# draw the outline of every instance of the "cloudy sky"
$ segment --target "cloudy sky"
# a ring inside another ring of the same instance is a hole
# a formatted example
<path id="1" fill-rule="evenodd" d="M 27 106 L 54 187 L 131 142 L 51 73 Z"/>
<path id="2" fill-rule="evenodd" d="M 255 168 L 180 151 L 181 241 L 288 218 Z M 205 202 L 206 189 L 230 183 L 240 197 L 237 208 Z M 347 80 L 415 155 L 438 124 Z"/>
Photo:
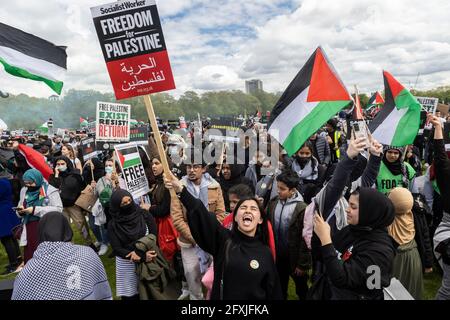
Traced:
<path id="1" fill-rule="evenodd" d="M 177 88 L 169 92 L 177 96 L 188 90 L 194 90 L 200 93 L 210 90 L 244 89 L 244 80 L 256 78 L 261 79 L 267 92 L 283 91 L 317 46 L 322 46 L 348 88 L 352 90 L 355 83 L 363 93 L 383 89 L 382 70 L 388 70 L 408 88 L 427 89 L 450 84 L 450 1 L 444 0 L 338 0 L 248 0 L 244 1 L 218 0 L 156 0 Z M 68 68 L 63 91 L 71 89 L 93 89 L 112 92 L 112 88 L 94 28 L 89 8 L 114 1 L 105 0 L 17 0 L 13 1 L 1 0 L 6 3 L 0 11 L 0 22 L 10 25 L 48 40 L 58 45 L 68 46 Z M 0 68 L 0 90 L 42 97 L 50 96 L 53 92 L 43 83 L 12 77 Z"/>

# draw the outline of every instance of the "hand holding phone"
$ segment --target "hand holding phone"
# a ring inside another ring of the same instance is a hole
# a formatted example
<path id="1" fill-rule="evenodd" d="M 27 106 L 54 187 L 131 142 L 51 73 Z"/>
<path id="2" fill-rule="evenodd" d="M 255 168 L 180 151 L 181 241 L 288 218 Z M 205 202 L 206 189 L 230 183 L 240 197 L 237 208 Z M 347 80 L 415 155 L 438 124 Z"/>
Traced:
<path id="1" fill-rule="evenodd" d="M 369 137 L 368 135 L 367 128 L 364 121 L 354 121 L 350 124 L 352 125 L 352 129 L 353 135 L 355 139 L 363 138 L 365 141 L 365 145 L 364 149 L 366 149 L 370 147 Z"/>

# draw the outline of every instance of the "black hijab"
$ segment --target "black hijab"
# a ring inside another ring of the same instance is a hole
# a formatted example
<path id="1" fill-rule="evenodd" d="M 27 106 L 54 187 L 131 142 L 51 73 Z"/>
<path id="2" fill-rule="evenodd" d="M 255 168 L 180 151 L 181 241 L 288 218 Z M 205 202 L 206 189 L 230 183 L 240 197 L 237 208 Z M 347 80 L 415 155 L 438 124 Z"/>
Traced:
<path id="1" fill-rule="evenodd" d="M 361 188 L 359 191 L 359 222 L 356 227 L 370 228 L 371 230 L 378 229 L 384 229 L 393 223 L 395 216 L 395 209 L 390 199 L 385 195 L 372 188 Z"/>
<path id="2" fill-rule="evenodd" d="M 58 212 L 49 212 L 42 217 L 39 222 L 38 230 L 39 234 L 39 242 L 41 243 L 46 241 L 55 242 L 70 242 L 73 236 L 73 232 L 67 219 L 62 213 Z"/>
<path id="3" fill-rule="evenodd" d="M 375 243 L 389 246 L 390 247 L 394 246 L 394 242 L 387 232 L 387 227 L 392 224 L 395 218 L 395 209 L 390 199 L 385 195 L 372 188 L 359 188 L 359 221 L 357 225 L 349 225 L 337 232 L 333 238 L 333 242 L 338 251 L 343 252 L 352 245 L 356 248 L 360 248 Z"/>
<path id="4" fill-rule="evenodd" d="M 94 178 L 94 181 L 99 182 L 97 181 L 105 175 L 105 168 L 103 162 L 98 159 L 98 158 L 95 157 L 91 159 L 91 160 L 94 166 L 93 174 Z M 84 167 L 83 172 L 83 177 L 86 184 L 90 184 L 92 181 L 92 175 L 90 167 L 90 165 L 89 164 Z"/>
<path id="5" fill-rule="evenodd" d="M 228 180 L 225 179 L 222 173 L 222 171 L 220 171 L 219 176 L 219 182 L 222 187 L 222 189 L 227 190 L 233 186 L 241 183 L 243 173 L 245 173 L 244 170 L 245 170 L 245 166 L 240 164 L 230 164 L 224 163 L 224 165 L 226 164 L 230 166 L 230 179 Z"/>
<path id="6" fill-rule="evenodd" d="M 69 175 L 69 174 L 78 173 L 74 171 L 74 166 L 72 162 L 68 157 L 64 156 L 60 156 L 54 159 L 53 167 L 56 168 L 57 165 L 56 165 L 58 161 L 63 160 L 66 164 L 67 168 L 66 171 L 62 172 L 59 173 L 59 175 L 63 177 Z"/>
<path id="7" fill-rule="evenodd" d="M 146 233 L 146 224 L 143 211 L 134 203 L 132 195 L 127 190 L 119 189 L 114 191 L 111 197 L 110 204 L 110 213 L 112 218 L 107 228 L 111 228 L 123 245 L 127 245 L 133 243 L 144 236 Z M 128 195 L 133 201 L 128 205 L 123 207 L 120 206 L 122 199 Z"/>
<path id="8" fill-rule="evenodd" d="M 390 147 L 386 149 L 385 149 L 382 161 L 389 170 L 394 175 L 403 175 L 404 171 L 402 161 L 402 159 L 403 152 L 400 148 Z M 395 150 L 399 151 L 400 154 L 398 159 L 394 162 L 393 163 L 388 161 L 386 157 L 386 153 L 390 150 Z"/>

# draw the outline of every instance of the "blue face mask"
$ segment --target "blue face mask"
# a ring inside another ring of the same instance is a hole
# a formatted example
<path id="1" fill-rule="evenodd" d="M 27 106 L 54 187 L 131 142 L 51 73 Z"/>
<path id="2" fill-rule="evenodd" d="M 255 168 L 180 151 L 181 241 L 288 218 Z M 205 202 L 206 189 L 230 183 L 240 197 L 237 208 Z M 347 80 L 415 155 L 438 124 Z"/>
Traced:
<path id="1" fill-rule="evenodd" d="M 107 174 L 111 174 L 113 172 L 113 168 L 111 167 L 105 167 L 105 171 Z"/>

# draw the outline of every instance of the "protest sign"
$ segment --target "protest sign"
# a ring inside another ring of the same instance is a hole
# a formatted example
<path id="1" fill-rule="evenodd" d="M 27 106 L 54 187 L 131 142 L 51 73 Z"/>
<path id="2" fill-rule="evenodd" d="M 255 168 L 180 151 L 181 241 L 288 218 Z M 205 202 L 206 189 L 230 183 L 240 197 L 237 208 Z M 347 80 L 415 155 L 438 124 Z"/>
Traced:
<path id="1" fill-rule="evenodd" d="M 235 143 L 239 143 L 239 138 L 240 128 L 234 119 L 223 118 L 221 119 L 217 119 L 211 120 L 210 125 L 210 129 L 207 130 L 205 134 L 208 141 L 215 141 Z"/>
<path id="2" fill-rule="evenodd" d="M 117 100 L 121 99 L 174 89 L 175 85 L 163 35 L 156 4 L 154 0 L 128 0 L 126 1 L 119 1 L 91 8 L 94 23 L 104 57 Z"/>
<path id="3" fill-rule="evenodd" d="M 422 110 L 427 111 L 425 112 L 430 113 L 435 114 L 438 103 L 439 98 L 427 97 L 416 97 L 418 101 L 422 106 Z"/>
<path id="4" fill-rule="evenodd" d="M 96 148 L 99 152 L 102 151 L 114 150 L 114 146 L 118 144 L 121 144 L 121 142 L 114 142 L 100 141 L 96 141 Z"/>
<path id="5" fill-rule="evenodd" d="M 87 161 L 92 158 L 96 156 L 97 156 L 97 151 L 95 147 L 95 141 L 94 137 L 89 137 L 80 141 L 83 158 L 84 161 Z"/>
<path id="6" fill-rule="evenodd" d="M 95 133 L 96 131 L 96 121 L 92 121 L 87 124 L 86 131 L 89 133 Z"/>
<path id="7" fill-rule="evenodd" d="M 134 143 L 129 143 L 127 144 L 116 145 L 115 148 L 116 155 L 123 173 L 123 177 L 125 180 L 127 190 L 130 192 L 135 199 L 146 194 L 150 191 L 147 179 L 141 159 L 139 153 L 137 145 Z"/>
<path id="8" fill-rule="evenodd" d="M 130 131 L 130 105 L 102 102 L 97 102 L 96 120 L 96 139 L 99 141 L 129 141 Z"/>
<path id="9" fill-rule="evenodd" d="M 143 141 L 147 142 L 148 140 L 149 132 L 149 128 L 145 125 L 146 126 L 142 126 L 133 128 L 130 129 L 130 142 L 134 142 Z"/>
<path id="10" fill-rule="evenodd" d="M 171 129 L 177 129 L 179 127 L 179 123 L 180 123 L 179 119 L 174 119 L 176 120 L 168 120 L 167 122 L 167 126 Z"/>

